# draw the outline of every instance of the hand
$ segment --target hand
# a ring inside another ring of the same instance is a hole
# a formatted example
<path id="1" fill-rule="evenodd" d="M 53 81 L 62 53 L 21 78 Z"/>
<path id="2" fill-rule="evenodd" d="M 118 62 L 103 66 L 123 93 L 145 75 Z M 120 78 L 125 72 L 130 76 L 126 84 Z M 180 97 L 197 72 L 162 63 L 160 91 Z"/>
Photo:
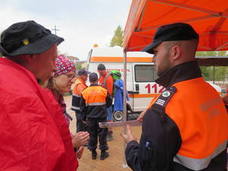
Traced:
<path id="1" fill-rule="evenodd" d="M 81 158 L 83 154 L 84 148 L 85 147 L 81 146 L 76 153 L 77 153 L 77 158 L 80 159 Z"/>
<path id="2" fill-rule="evenodd" d="M 126 125 L 126 133 L 122 132 L 121 135 L 126 143 L 129 143 L 131 141 L 136 140 L 136 139 L 133 135 L 129 125 Z"/>
<path id="3" fill-rule="evenodd" d="M 75 148 L 79 148 L 84 145 L 88 143 L 89 135 L 89 133 L 87 132 L 81 132 L 83 131 L 76 133 L 72 138 L 72 143 Z"/>
<path id="4" fill-rule="evenodd" d="M 142 122 L 145 114 L 146 113 L 146 109 L 145 111 L 141 112 L 137 119 L 137 121 L 138 121 Z"/>

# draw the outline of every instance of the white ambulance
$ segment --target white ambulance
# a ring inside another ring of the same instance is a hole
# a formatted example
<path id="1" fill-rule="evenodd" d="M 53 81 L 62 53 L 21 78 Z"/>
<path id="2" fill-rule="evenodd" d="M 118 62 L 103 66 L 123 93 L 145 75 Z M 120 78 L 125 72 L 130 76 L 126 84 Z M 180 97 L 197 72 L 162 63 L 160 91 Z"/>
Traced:
<path id="1" fill-rule="evenodd" d="M 154 65 L 152 61 L 153 55 L 143 52 L 127 52 L 127 89 L 130 101 L 129 99 L 128 103 L 134 112 L 138 112 L 142 111 L 146 108 L 153 97 L 162 92 L 163 88 L 153 81 L 157 78 L 154 67 Z M 117 70 L 121 72 L 123 80 L 124 64 L 123 49 L 119 47 L 111 47 L 109 48 L 93 48 L 89 54 L 88 59 L 88 71 L 93 72 L 97 72 L 97 64 L 103 63 L 106 67 L 107 71 Z"/>
<path id="2" fill-rule="evenodd" d="M 146 109 L 150 101 L 164 90 L 164 88 L 155 82 L 157 75 L 155 71 L 154 63 L 152 62 L 153 58 L 153 55 L 143 52 L 127 52 L 127 89 L 130 101 L 129 99 L 128 103 L 134 112 L 140 112 Z M 97 64 L 103 63 L 108 71 L 116 70 L 120 71 L 122 75 L 123 80 L 124 64 L 124 58 L 123 49 L 119 47 L 111 47 L 109 48 L 95 48 L 91 49 L 90 54 L 89 52 L 87 63 L 88 61 L 88 71 L 93 72 L 97 72 Z M 221 88 L 210 81 L 208 81 L 220 94 L 221 92 Z M 119 120 L 123 117 L 119 116 Z"/>

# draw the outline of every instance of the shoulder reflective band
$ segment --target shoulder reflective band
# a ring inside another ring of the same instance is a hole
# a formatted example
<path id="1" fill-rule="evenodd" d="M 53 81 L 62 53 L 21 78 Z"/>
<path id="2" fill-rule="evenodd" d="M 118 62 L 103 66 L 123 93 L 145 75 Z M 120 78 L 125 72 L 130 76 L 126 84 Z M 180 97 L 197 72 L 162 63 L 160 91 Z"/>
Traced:
<path id="1" fill-rule="evenodd" d="M 174 158 L 174 161 L 190 169 L 195 170 L 202 170 L 206 168 L 207 168 L 210 163 L 211 160 L 226 149 L 227 143 L 227 141 L 225 142 L 217 147 L 217 148 L 211 155 L 206 158 L 200 159 L 194 159 L 189 157 L 178 155 L 177 154 Z"/>
<path id="2" fill-rule="evenodd" d="M 87 103 L 86 106 L 99 106 L 107 104 L 103 102 L 98 102 L 96 103 Z"/>

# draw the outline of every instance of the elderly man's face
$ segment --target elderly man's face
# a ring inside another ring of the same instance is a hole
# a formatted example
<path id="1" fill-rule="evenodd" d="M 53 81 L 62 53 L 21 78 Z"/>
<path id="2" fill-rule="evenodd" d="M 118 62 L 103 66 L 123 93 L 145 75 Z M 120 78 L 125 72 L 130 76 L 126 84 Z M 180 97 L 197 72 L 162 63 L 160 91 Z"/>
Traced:
<path id="1" fill-rule="evenodd" d="M 44 82 L 50 78 L 53 74 L 53 73 L 56 69 L 55 62 L 57 55 L 57 45 L 53 45 L 51 48 L 41 54 L 35 55 L 33 61 L 33 65 L 35 72 L 36 78 Z"/>

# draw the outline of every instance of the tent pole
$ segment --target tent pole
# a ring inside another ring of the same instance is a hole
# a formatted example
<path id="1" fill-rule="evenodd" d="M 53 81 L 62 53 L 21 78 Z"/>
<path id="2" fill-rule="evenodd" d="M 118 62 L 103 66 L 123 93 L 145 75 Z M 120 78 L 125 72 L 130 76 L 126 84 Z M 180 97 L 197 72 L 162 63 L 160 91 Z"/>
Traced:
<path id="1" fill-rule="evenodd" d="M 123 57 L 124 55 L 123 62 L 124 67 L 123 65 L 124 70 L 123 74 L 125 75 L 123 75 L 124 79 L 124 84 L 123 99 L 123 107 L 124 105 L 123 112 L 123 121 L 127 121 L 127 112 L 126 103 L 127 97 L 126 99 L 127 93 L 127 52 L 125 48 L 123 51 Z M 125 152 L 126 144 L 124 141 L 123 148 L 124 146 L 123 150 L 124 148 L 123 153 L 123 168 L 127 168 L 128 167 L 126 161 L 125 156 Z M 123 132 L 126 133 L 126 126 L 123 127 Z"/>

